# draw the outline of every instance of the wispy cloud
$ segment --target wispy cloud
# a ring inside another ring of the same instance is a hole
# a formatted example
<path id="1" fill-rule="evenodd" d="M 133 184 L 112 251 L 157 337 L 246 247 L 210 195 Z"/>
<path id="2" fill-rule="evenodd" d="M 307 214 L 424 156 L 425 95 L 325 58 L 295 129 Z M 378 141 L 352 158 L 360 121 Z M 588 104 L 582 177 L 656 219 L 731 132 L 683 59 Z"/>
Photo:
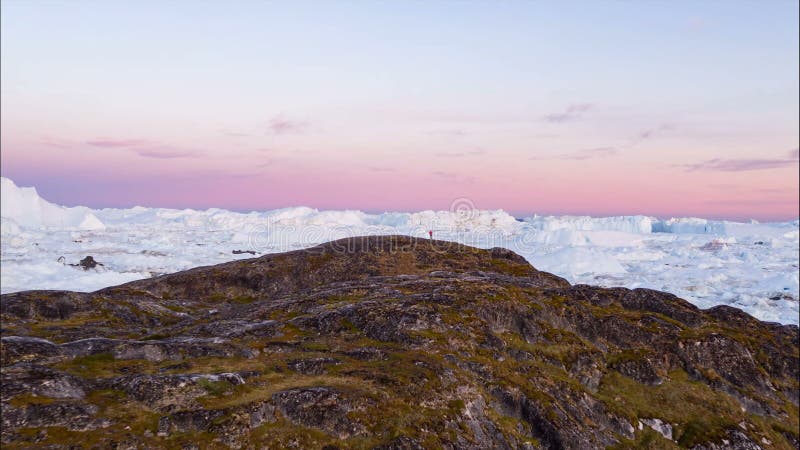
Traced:
<path id="1" fill-rule="evenodd" d="M 268 132 L 275 135 L 292 134 L 302 134 L 306 132 L 309 125 L 307 122 L 288 119 L 282 116 L 278 116 L 268 121 Z"/>
<path id="2" fill-rule="evenodd" d="M 688 171 L 714 171 L 733 172 L 763 170 L 779 168 L 790 167 L 798 164 L 799 151 L 796 149 L 789 152 L 787 158 L 769 158 L 737 159 L 725 159 L 717 158 L 704 161 L 698 163 L 682 165 L 683 168 Z"/>
<path id="3" fill-rule="evenodd" d="M 259 163 L 254 166 L 260 168 L 265 168 L 271 166 L 275 163 L 275 160 L 273 159 L 267 159 Z"/>
<path id="4" fill-rule="evenodd" d="M 632 147 L 644 141 L 652 139 L 665 132 L 669 131 L 674 130 L 674 126 L 670 124 L 666 123 L 662 123 L 656 127 L 647 129 L 641 131 L 632 138 L 626 146 L 628 147 Z"/>
<path id="5" fill-rule="evenodd" d="M 100 138 L 86 141 L 86 144 L 91 146 L 110 149 L 122 149 L 136 154 L 144 158 L 165 159 L 188 158 L 200 157 L 204 153 L 199 151 L 179 148 L 166 144 L 142 139 L 126 139 Z"/>
<path id="6" fill-rule="evenodd" d="M 49 136 L 41 139 L 41 142 L 46 145 L 51 147 L 67 149 L 65 148 L 71 148 L 75 146 L 75 143 L 64 139 L 49 137 Z"/>
<path id="7" fill-rule="evenodd" d="M 140 139 L 113 139 L 101 138 L 98 139 L 86 141 L 86 144 L 97 147 L 108 148 L 120 148 L 144 145 L 149 145 L 153 143 Z"/>
<path id="8" fill-rule="evenodd" d="M 553 123 L 561 123 L 577 119 L 586 112 L 593 108 L 594 105 L 589 103 L 582 103 L 578 104 L 571 104 L 564 110 L 560 112 L 551 113 L 544 116 L 545 121 Z"/>
<path id="9" fill-rule="evenodd" d="M 196 158 L 202 156 L 203 152 L 177 149 L 165 147 L 146 147 L 144 148 L 132 148 L 131 151 L 144 158 L 166 159 L 187 158 Z"/>
<path id="10" fill-rule="evenodd" d="M 731 206 L 758 206 L 762 207 L 766 205 L 796 205 L 796 199 L 780 199 L 761 198 L 749 200 L 747 199 L 739 200 L 711 200 L 703 202 L 708 205 Z"/>
<path id="11" fill-rule="evenodd" d="M 478 156 L 483 154 L 486 152 L 482 149 L 476 149 L 472 150 L 462 151 L 444 152 L 440 152 L 436 153 L 436 156 L 441 157 L 449 158 L 453 158 L 473 156 Z"/>
<path id="12" fill-rule="evenodd" d="M 396 172 L 396 168 L 386 167 L 368 167 L 368 171 L 369 170 L 373 172 Z"/>
<path id="13" fill-rule="evenodd" d="M 248 137 L 252 136 L 251 134 L 243 132 L 237 131 L 225 130 L 221 130 L 220 133 L 226 136 L 233 137 Z"/>
<path id="14" fill-rule="evenodd" d="M 437 130 L 432 130 L 427 133 L 432 136 L 455 137 L 460 137 L 464 136 L 468 133 L 461 129 L 441 129 Z"/>
<path id="15" fill-rule="evenodd" d="M 586 160 L 590 159 L 611 157 L 618 153 L 616 149 L 612 147 L 600 147 L 596 148 L 585 149 L 573 152 L 567 153 L 547 157 L 535 156 L 528 159 L 535 160 Z"/>

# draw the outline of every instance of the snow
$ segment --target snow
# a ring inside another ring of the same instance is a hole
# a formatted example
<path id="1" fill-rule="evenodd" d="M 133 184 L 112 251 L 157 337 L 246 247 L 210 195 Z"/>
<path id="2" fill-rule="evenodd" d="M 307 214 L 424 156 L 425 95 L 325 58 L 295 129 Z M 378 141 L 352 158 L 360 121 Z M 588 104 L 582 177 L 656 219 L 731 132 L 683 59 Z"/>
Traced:
<path id="1" fill-rule="evenodd" d="M 4 229 L 9 226 L 9 231 L 15 224 L 27 227 L 44 227 L 73 228 L 91 230 L 104 229 L 104 224 L 93 214 L 91 210 L 85 207 L 68 208 L 52 204 L 42 199 L 38 194 L 35 188 L 20 188 L 10 179 L 3 177 L 0 181 L 0 215 L 4 220 Z M 13 221 L 6 225 L 6 220 Z"/>
<path id="2" fill-rule="evenodd" d="M 2 250 L 0 285 L 3 293 L 29 289 L 63 289 L 90 291 L 120 283 L 199 266 L 252 257 L 248 253 L 233 255 L 232 250 L 251 250 L 263 254 L 304 248 L 346 236 L 400 234 L 427 237 L 428 230 L 434 230 L 434 238 L 454 241 L 485 248 L 507 247 L 522 255 L 537 268 L 563 276 L 571 282 L 606 286 L 645 287 L 671 292 L 703 308 L 724 304 L 738 307 L 760 319 L 785 323 L 798 324 L 798 247 L 800 243 L 800 222 L 764 223 L 742 223 L 694 218 L 673 218 L 666 220 L 645 216 L 595 217 L 577 216 L 533 216 L 518 220 L 502 210 L 391 212 L 372 214 L 359 211 L 324 211 L 303 207 L 244 213 L 213 209 L 203 211 L 137 207 L 125 209 L 64 208 L 41 199 L 34 188 L 18 188 L 12 181 L 2 177 L 2 216 L 0 223 Z M 75 263 L 88 254 L 105 265 L 86 272 L 64 263 Z"/>

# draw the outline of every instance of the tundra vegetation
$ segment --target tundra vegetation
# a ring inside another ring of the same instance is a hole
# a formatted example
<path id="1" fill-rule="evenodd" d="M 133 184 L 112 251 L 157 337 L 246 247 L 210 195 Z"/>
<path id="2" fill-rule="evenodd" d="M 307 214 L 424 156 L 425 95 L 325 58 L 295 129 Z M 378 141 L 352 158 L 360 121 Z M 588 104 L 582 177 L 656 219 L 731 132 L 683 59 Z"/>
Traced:
<path id="1" fill-rule="evenodd" d="M 798 327 L 761 322 L 727 305 L 703 311 L 672 295 L 652 290 L 574 286 L 559 277 L 537 270 L 515 253 L 502 249 L 483 250 L 442 241 L 395 236 L 374 236 L 336 241 L 309 249 L 202 267 L 87 293 L 56 291 L 29 291 L 2 295 L 2 443 L 4 448 L 211 448 L 500 449 L 673 448 L 798 449 Z"/>

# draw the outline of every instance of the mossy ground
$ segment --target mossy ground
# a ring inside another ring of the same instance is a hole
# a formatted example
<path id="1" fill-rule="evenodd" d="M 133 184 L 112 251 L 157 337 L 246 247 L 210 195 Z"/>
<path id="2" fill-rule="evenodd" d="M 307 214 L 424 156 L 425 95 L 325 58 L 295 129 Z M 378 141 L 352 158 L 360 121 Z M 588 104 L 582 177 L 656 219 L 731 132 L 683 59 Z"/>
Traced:
<path id="1" fill-rule="evenodd" d="M 92 335 L 155 342 L 198 332 L 202 326 L 224 320 L 277 321 L 274 332 L 235 334 L 221 345 L 252 352 L 228 357 L 207 356 L 159 361 L 115 359 L 111 352 L 51 362 L 51 367 L 92 381 L 136 374 L 181 374 L 250 373 L 243 384 L 199 378 L 202 394 L 195 402 L 203 409 L 225 412 L 213 424 L 221 428 L 256 403 L 269 401 L 277 393 L 297 388 L 322 387 L 333 389 L 353 405 L 345 417 L 363 427 L 364 432 L 342 440 L 319 429 L 295 423 L 278 411 L 271 420 L 250 430 L 242 442 L 263 448 L 319 448 L 328 444 L 343 448 L 371 448 L 400 436 L 411 436 L 428 449 L 458 442 L 481 444 L 467 420 L 490 425 L 511 444 L 544 445 L 541 424 L 597 430 L 609 416 L 625 419 L 637 429 L 632 440 L 605 429 L 600 430 L 618 442 L 613 448 L 682 448 L 723 438 L 727 430 L 748 423 L 746 434 L 757 441 L 769 439 L 772 448 L 790 448 L 783 432 L 795 434 L 799 425 L 797 407 L 781 392 L 762 396 L 752 388 L 741 388 L 777 413 L 760 415 L 743 411 L 742 404 L 712 367 L 702 368 L 694 378 L 681 368 L 664 369 L 662 385 L 645 385 L 614 370 L 616 364 L 663 357 L 651 336 L 676 341 L 698 339 L 717 332 L 745 345 L 764 368 L 771 359 L 770 349 L 787 347 L 769 328 L 743 329 L 706 318 L 701 325 L 691 326 L 661 312 L 628 309 L 613 300 L 602 306 L 575 295 L 559 279 L 545 277 L 528 265 L 472 248 L 458 254 L 424 241 L 418 251 L 365 253 L 357 258 L 335 253 L 283 254 L 204 269 L 196 275 L 145 281 L 88 297 L 87 306 L 56 319 L 3 317 L 15 334 L 47 338 L 57 343 Z M 159 419 L 172 413 L 152 408 L 119 390 L 89 389 L 85 402 L 98 407 L 97 418 L 109 418 L 110 426 L 86 432 L 57 427 L 17 429 L 19 440 L 3 445 L 9 449 L 51 444 L 98 448 L 129 440 L 139 447 L 178 448 L 193 441 L 203 448 L 227 448 L 220 435 L 210 430 L 176 431 L 165 437 L 157 435 Z M 498 388 L 517 393 L 536 406 L 536 420 L 503 412 L 493 394 Z M 294 372 L 289 362 L 316 358 L 334 358 L 338 361 L 313 374 Z M 674 443 L 647 427 L 638 430 L 638 420 L 653 417 L 674 425 Z M 637 332 L 623 346 L 604 328 L 590 328 L 585 324 L 616 323 Z M 13 407 L 62 401 L 22 394 L 8 401 Z M 384 327 L 397 329 L 397 333 L 367 334 L 375 319 L 387 318 Z M 774 386 L 788 390 L 797 387 L 797 379 L 770 379 Z M 588 386 L 580 371 L 594 370 L 600 386 Z M 469 277 L 428 276 L 431 271 L 454 273 L 470 271 Z M 582 398 L 600 402 L 596 410 L 585 410 Z M 375 349 L 377 357 L 356 356 L 359 349 Z M 469 409 L 481 401 L 484 406 L 480 414 Z M 796 356 L 797 347 L 781 350 Z M 368 302 L 372 309 L 353 309 Z M 402 239 L 390 245 L 407 245 Z M 46 296 L 36 301 L 56 301 Z"/>

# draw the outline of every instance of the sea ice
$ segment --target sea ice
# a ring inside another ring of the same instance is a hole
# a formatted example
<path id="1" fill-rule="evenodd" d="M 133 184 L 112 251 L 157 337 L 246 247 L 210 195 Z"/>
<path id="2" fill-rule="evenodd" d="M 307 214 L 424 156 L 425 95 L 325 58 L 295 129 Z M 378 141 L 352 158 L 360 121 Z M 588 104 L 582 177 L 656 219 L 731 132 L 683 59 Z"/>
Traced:
<path id="1" fill-rule="evenodd" d="M 199 266 L 252 257 L 249 253 L 232 254 L 233 250 L 248 250 L 263 254 L 304 248 L 338 238 L 362 235 L 404 234 L 425 237 L 430 229 L 436 239 L 448 240 L 486 248 L 507 247 L 522 255 L 537 268 L 565 277 L 570 282 L 634 288 L 645 287 L 671 292 L 703 308 L 724 304 L 738 307 L 760 319 L 794 324 L 798 324 L 798 247 L 800 243 L 800 222 L 764 223 L 741 223 L 693 218 L 660 219 L 646 216 L 594 217 L 580 216 L 533 216 L 518 220 L 501 210 L 393 212 L 370 214 L 359 211 L 321 211 L 303 206 L 245 214 L 216 208 L 203 211 L 137 207 L 125 209 L 66 208 L 47 202 L 32 188 L 19 188 L 8 178 L 2 178 L 1 259 L 0 287 L 3 293 L 29 289 L 63 289 L 90 291 L 115 284 Z M 105 266 L 86 271 L 70 266 L 89 254 Z"/>

